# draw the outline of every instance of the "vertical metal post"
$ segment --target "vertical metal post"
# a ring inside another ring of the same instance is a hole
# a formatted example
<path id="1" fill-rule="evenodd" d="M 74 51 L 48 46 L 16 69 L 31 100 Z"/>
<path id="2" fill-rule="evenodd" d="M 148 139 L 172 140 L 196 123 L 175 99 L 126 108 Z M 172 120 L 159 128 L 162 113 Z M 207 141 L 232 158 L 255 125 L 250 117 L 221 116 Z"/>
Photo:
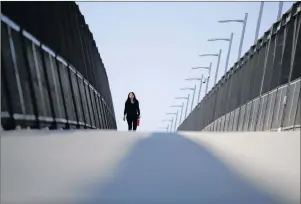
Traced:
<path id="1" fill-rule="evenodd" d="M 80 128 L 79 121 L 79 115 L 77 109 L 75 95 L 74 93 L 72 80 L 70 66 L 71 65 L 67 64 L 66 69 L 69 81 L 69 83 L 71 91 L 72 103 L 74 108 L 76 120 L 77 120 L 76 123 L 77 121 L 76 128 L 78 129 Z"/>
<path id="2" fill-rule="evenodd" d="M 210 62 L 209 68 L 208 72 L 209 70 L 209 79 L 211 76 L 212 63 Z"/>
<path id="3" fill-rule="evenodd" d="M 36 121 L 36 128 L 40 129 L 39 112 L 37 104 L 37 97 L 35 93 L 33 82 L 33 77 L 30 69 L 30 65 L 29 60 L 27 56 L 27 51 L 25 43 L 25 38 L 22 33 L 23 33 L 23 29 L 20 29 L 19 34 L 20 39 L 21 37 L 22 51 L 23 57 L 25 61 L 25 66 L 28 76 L 29 86 L 30 92 L 30 96 L 32 100 L 33 110 L 35 117 Z"/>
<path id="4" fill-rule="evenodd" d="M 207 81 L 205 93 L 206 96 L 208 90 L 209 82 L 211 76 L 211 72 L 212 64 L 211 62 L 210 64 L 208 72 L 209 70 L 209 76 L 208 76 L 206 81 Z"/>
<path id="5" fill-rule="evenodd" d="M 95 108 L 98 120 L 99 129 L 101 129 L 101 118 L 99 117 L 101 117 L 99 113 L 99 106 L 97 101 L 98 97 L 97 91 L 95 91 L 94 94 Z M 112 127 L 113 127 L 113 123 L 112 125 L 111 123 Z M 112 123 L 112 121 L 110 122 Z"/>
<path id="6" fill-rule="evenodd" d="M 185 118 L 186 120 L 188 112 L 188 108 L 189 102 L 190 94 L 188 94 L 186 107 Z"/>
<path id="7" fill-rule="evenodd" d="M 293 126 L 293 130 L 297 129 L 296 128 L 296 125 L 297 113 L 300 112 L 300 99 L 301 93 L 299 90 L 299 96 L 298 97 L 296 110 L 294 118 Z"/>
<path id="8" fill-rule="evenodd" d="M 203 74 L 202 74 L 200 82 L 200 85 L 198 94 L 198 98 L 197 105 L 200 101 L 201 92 L 203 81 Z"/>
<path id="9" fill-rule="evenodd" d="M 193 106 L 195 95 L 196 87 L 196 83 L 193 90 L 193 94 L 191 104 L 191 108 L 190 112 L 192 112 L 193 108 Z"/>
<path id="10" fill-rule="evenodd" d="M 281 118 L 280 127 L 282 131 L 283 129 L 284 121 L 286 116 L 287 106 L 287 100 L 289 96 L 290 92 L 291 80 L 292 75 L 295 61 L 297 45 L 297 43 L 299 39 L 301 23 L 301 18 L 299 15 L 299 23 L 297 18 L 295 19 L 294 26 L 293 38 L 292 49 L 291 59 L 289 75 L 288 79 L 288 83 L 285 96 L 286 97 L 286 101 L 283 108 Z"/>
<path id="11" fill-rule="evenodd" d="M 58 60 L 58 56 L 59 55 L 55 54 L 55 60 L 57 71 L 60 87 L 61 91 L 61 95 L 64 109 L 65 117 L 66 121 L 67 121 L 65 125 L 65 126 L 66 129 L 70 129 L 69 118 L 68 112 L 67 109 L 66 99 L 65 94 L 66 94 L 66 90 L 64 90 L 63 81 L 62 76 L 60 72 L 61 66 L 60 68 Z"/>
<path id="12" fill-rule="evenodd" d="M 216 71 L 215 76 L 214 84 L 215 86 L 216 82 L 218 74 L 219 67 L 221 55 L 221 51 L 222 51 L 220 48 L 218 58 Z"/>
<path id="13" fill-rule="evenodd" d="M 50 125 L 50 129 L 55 129 L 57 128 L 56 119 L 56 115 L 55 115 L 53 99 L 51 93 L 49 81 L 49 77 L 47 71 L 45 59 L 45 51 L 43 51 L 42 46 L 42 44 L 40 44 L 39 49 L 38 47 L 41 57 L 43 70 L 44 72 L 45 81 L 47 90 L 47 92 L 49 99 L 49 103 L 52 116 L 53 120 L 52 124 Z"/>
<path id="14" fill-rule="evenodd" d="M 87 123 L 85 114 L 84 109 L 84 107 L 83 102 L 81 89 L 80 84 L 80 80 L 78 75 L 76 75 L 76 82 L 78 87 L 79 93 L 79 99 L 82 111 L 83 119 L 83 121 L 80 121 L 84 123 L 84 128 L 86 128 L 86 123 Z M 78 70 L 77 73 L 79 73 Z M 99 106 L 99 103 L 98 104 Z"/>
<path id="15" fill-rule="evenodd" d="M 245 31 L 246 26 L 248 17 L 248 13 L 245 13 L 245 16 L 243 25 L 242 34 L 240 42 L 240 44 L 239 48 L 237 61 L 239 61 L 241 54 L 243 43 L 244 39 Z"/>
<path id="16" fill-rule="evenodd" d="M 226 60 L 225 69 L 224 74 L 226 74 L 229 62 L 230 54 L 232 45 L 233 37 L 234 34 L 232 32 L 230 38 L 229 42 L 229 46 Z"/>
<path id="17" fill-rule="evenodd" d="M 283 2 L 281 1 L 280 0 L 278 10 L 277 19 L 276 20 L 280 19 L 281 17 L 283 6 Z"/>
<path id="18" fill-rule="evenodd" d="M 172 132 L 173 128 L 173 117 L 171 120 L 171 125 L 170 132 Z"/>
<path id="19" fill-rule="evenodd" d="M 179 122 L 179 126 L 181 124 L 182 120 L 182 115 L 184 106 L 184 102 L 182 102 L 181 112 Z"/>
<path id="20" fill-rule="evenodd" d="M 16 122 L 13 116 L 14 113 L 11 94 L 12 94 L 9 90 L 9 80 L 6 74 L 6 72 L 7 68 L 5 66 L 3 54 L 3 52 L 1 52 L 1 77 L 2 83 L 1 81 L 1 86 L 5 84 L 5 86 L 3 86 L 4 92 L 0 93 L 2 94 L 1 97 L 3 97 L 4 100 L 6 100 L 9 116 L 9 118 L 7 122 L 4 123 L 6 124 L 2 124 L 2 120 L 0 120 L 1 122 L 1 124 L 4 130 L 14 130 L 16 127 Z"/>
<path id="21" fill-rule="evenodd" d="M 206 81 L 207 82 L 206 85 L 205 96 L 207 94 L 209 81 L 209 76 Z"/>
<path id="22" fill-rule="evenodd" d="M 256 29 L 254 41 L 254 43 L 255 45 L 258 38 L 260 28 L 262 16 L 264 4 L 263 0 L 260 5 L 260 8 L 258 17 Z"/>
<path id="23" fill-rule="evenodd" d="M 177 125 L 178 115 L 178 110 L 177 110 L 175 122 L 174 129 L 175 133 L 177 129 Z"/>

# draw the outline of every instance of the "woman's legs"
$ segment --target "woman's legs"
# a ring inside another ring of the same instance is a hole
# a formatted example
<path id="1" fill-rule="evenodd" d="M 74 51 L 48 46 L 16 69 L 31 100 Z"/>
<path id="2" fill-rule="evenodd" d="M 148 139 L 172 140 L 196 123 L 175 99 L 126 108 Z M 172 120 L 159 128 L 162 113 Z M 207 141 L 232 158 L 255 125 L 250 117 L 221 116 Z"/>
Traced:
<path id="1" fill-rule="evenodd" d="M 127 117 L 128 129 L 130 132 L 133 128 L 133 131 L 136 131 L 137 127 L 137 118 L 133 117 Z"/>
<path id="2" fill-rule="evenodd" d="M 137 127 L 137 119 L 134 119 L 133 122 L 133 130 L 136 131 Z"/>
<path id="3" fill-rule="evenodd" d="M 127 117 L 128 129 L 130 132 L 132 129 L 132 125 L 133 121 L 132 118 Z"/>

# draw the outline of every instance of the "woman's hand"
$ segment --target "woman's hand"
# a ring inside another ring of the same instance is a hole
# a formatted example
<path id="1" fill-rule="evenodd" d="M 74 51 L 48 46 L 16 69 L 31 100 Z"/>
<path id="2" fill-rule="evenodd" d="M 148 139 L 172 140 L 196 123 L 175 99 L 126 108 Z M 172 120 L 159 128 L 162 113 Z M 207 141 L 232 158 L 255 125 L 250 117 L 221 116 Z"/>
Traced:
<path id="1" fill-rule="evenodd" d="M 124 114 L 123 120 L 125 121 L 126 116 Z"/>

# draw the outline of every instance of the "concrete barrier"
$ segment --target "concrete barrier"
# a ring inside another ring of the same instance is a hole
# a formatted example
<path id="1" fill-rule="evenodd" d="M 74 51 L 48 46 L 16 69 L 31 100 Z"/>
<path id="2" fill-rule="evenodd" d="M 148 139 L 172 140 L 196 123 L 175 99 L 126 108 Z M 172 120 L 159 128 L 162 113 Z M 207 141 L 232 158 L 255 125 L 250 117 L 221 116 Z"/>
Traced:
<path id="1" fill-rule="evenodd" d="M 127 203 L 152 203 L 157 204 L 177 203 L 249 204 L 272 204 L 276 203 L 295 204 L 300 203 L 300 132 L 238 133 L 212 133 L 200 132 L 158 133 L 137 133 L 92 130 L 64 131 L 42 131 L 27 130 L 21 131 L 1 132 L 1 204 L 70 203 L 99 203 L 104 204 Z"/>

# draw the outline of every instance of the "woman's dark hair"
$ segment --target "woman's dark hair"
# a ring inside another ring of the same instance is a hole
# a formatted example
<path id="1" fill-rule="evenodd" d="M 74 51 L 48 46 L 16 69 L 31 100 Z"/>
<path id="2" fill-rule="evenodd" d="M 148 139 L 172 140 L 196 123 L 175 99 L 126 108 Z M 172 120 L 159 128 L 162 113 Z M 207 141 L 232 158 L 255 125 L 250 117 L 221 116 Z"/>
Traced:
<path id="1" fill-rule="evenodd" d="M 130 92 L 128 95 L 126 102 L 129 103 L 130 101 L 130 97 L 128 96 L 132 93 L 134 97 L 133 100 L 134 102 L 137 101 L 136 97 L 134 92 Z"/>

